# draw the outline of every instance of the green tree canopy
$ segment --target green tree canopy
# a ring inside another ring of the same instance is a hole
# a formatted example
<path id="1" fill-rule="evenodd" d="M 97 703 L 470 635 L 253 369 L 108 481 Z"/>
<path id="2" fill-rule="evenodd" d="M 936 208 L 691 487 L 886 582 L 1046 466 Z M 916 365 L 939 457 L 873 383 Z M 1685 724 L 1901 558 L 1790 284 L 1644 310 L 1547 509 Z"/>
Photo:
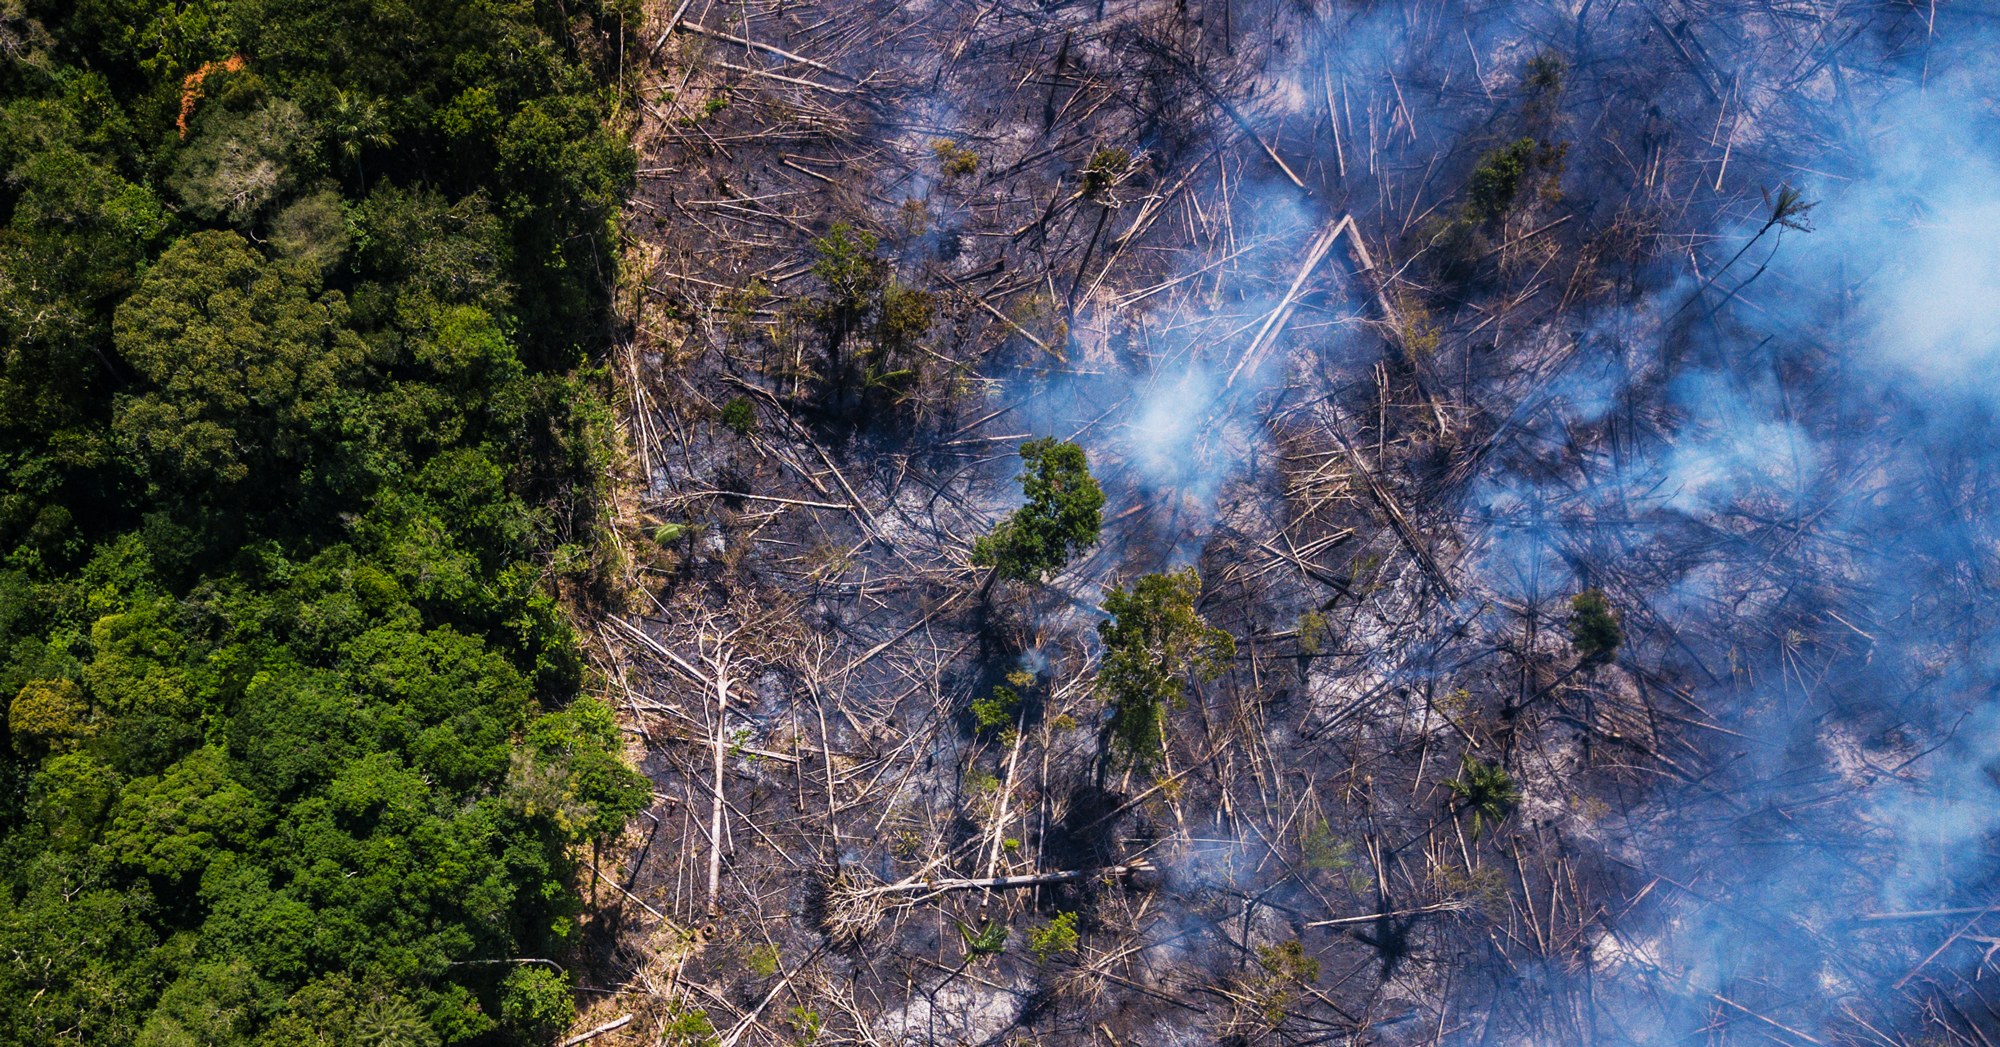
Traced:
<path id="1" fill-rule="evenodd" d="M 1097 693 L 1112 705 L 1108 731 L 1113 755 L 1143 770 L 1155 766 L 1164 754 L 1166 710 L 1181 700 L 1188 676 L 1216 679 L 1235 655 L 1235 643 L 1227 632 L 1210 626 L 1194 607 L 1202 582 L 1193 567 L 1170 573 L 1143 575 L 1130 588 L 1107 590 L 1102 608 L 1113 617 L 1098 626 L 1104 649 L 1097 680 Z"/>
<path id="2" fill-rule="evenodd" d="M 1019 581 L 1035 581 L 1064 567 L 1081 551 L 1097 541 L 1102 523 L 1103 491 L 1090 473 L 1085 452 L 1075 443 L 1044 438 L 1023 443 L 1019 453 L 1027 468 L 1018 478 L 1028 502 L 975 542 L 972 557 L 976 565 L 994 567 L 999 577 Z"/>
<path id="3" fill-rule="evenodd" d="M 177 242 L 164 253 L 115 316 L 115 344 L 142 382 L 141 391 L 120 397 L 113 429 L 147 475 L 161 485 L 184 484 L 201 491 L 234 486 L 257 470 L 267 473 L 309 465 L 315 445 L 337 426 L 365 349 L 349 327 L 345 296 L 316 290 L 316 279 L 304 268 L 266 260 L 236 233 L 207 230 Z"/>

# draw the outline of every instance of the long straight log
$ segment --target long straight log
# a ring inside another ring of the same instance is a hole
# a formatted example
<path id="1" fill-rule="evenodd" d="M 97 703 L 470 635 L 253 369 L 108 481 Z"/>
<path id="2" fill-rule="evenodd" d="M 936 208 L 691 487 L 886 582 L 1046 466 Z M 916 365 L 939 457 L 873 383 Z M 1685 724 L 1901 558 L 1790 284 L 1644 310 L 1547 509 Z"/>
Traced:
<path id="1" fill-rule="evenodd" d="M 1467 908 L 1467 903 L 1458 901 L 1440 903 L 1376 914 L 1327 919 L 1307 922 L 1304 926 L 1314 928 L 1372 923 L 1387 918 L 1446 912 L 1461 911 Z"/>
<path id="2" fill-rule="evenodd" d="M 676 21 L 669 31 L 676 29 L 716 40 L 759 50 L 791 62 L 804 65 L 829 75 L 851 82 L 858 83 L 858 79 L 825 64 L 761 42 L 751 40 L 720 31 L 711 29 L 691 21 Z"/>
<path id="3" fill-rule="evenodd" d="M 1977 907 L 1963 907 L 1864 914 L 1854 918 L 1859 921 L 1878 922 L 1914 920 L 1951 916 L 1982 915 L 1995 911 L 1990 905 Z"/>
<path id="4" fill-rule="evenodd" d="M 633 1021 L 633 1014 L 626 1014 L 572 1037 L 561 1041 L 558 1047 L 574 1047 L 602 1035 L 621 1029 Z"/>
<path id="5" fill-rule="evenodd" d="M 936 893 L 974 889 L 1009 889 L 1040 886 L 1074 881 L 1105 874 L 1123 877 L 1146 867 L 1139 865 L 1121 865 L 1090 869 L 1057 871 L 1035 874 L 974 878 L 957 878 L 910 880 L 868 889 L 856 893 L 862 897 L 907 893 L 931 892 Z"/>
<path id="6" fill-rule="evenodd" d="M 710 854 L 707 883 L 707 908 L 711 916 L 719 914 L 719 888 L 722 858 L 725 802 L 724 790 L 727 742 L 728 660 L 726 652 L 715 659 L 716 720 L 713 757 L 713 797 L 710 832 Z"/>
<path id="7" fill-rule="evenodd" d="M 692 5 L 692 0 L 682 0 L 668 21 L 667 26 L 650 49 L 648 55 L 649 60 L 656 57 L 667 41 L 681 24 L 687 10 Z"/>

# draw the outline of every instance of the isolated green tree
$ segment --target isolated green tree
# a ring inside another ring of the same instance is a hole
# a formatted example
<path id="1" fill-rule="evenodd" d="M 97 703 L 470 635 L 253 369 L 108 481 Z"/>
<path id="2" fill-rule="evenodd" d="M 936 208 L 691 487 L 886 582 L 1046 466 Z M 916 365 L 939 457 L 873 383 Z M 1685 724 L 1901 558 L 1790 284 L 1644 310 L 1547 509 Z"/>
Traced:
<path id="1" fill-rule="evenodd" d="M 1511 777 L 1499 764 L 1480 761 L 1467 752 L 1461 756 L 1461 775 L 1444 783 L 1456 796 L 1455 804 L 1459 810 L 1470 813 L 1473 839 L 1477 839 L 1487 826 L 1496 826 L 1507 818 L 1519 803 L 1520 794 Z"/>
<path id="2" fill-rule="evenodd" d="M 829 355 L 836 363 L 841 359 L 840 350 L 847 337 L 859 329 L 864 319 L 876 304 L 888 282 L 888 266 L 876 253 L 881 241 L 868 230 L 857 230 L 845 223 L 835 223 L 825 237 L 815 239 L 812 244 L 816 257 L 812 270 L 825 286 L 825 297 L 817 304 L 817 317 L 828 341 Z"/>
<path id="3" fill-rule="evenodd" d="M 1533 138 L 1524 137 L 1485 153 L 1469 179 L 1465 209 L 1467 219 L 1473 222 L 1488 222 L 1505 215 L 1519 193 L 1522 183 L 1530 171 L 1537 144 Z"/>
<path id="4" fill-rule="evenodd" d="M 1020 453 L 1027 470 L 1018 478 L 1028 502 L 973 545 L 973 564 L 995 568 L 1000 578 L 1032 582 L 1069 564 L 1080 551 L 1097 541 L 1102 526 L 1103 491 L 1090 473 L 1085 452 L 1074 443 L 1044 437 L 1021 445 Z"/>
<path id="5" fill-rule="evenodd" d="M 1097 681 L 1098 695 L 1112 705 L 1112 717 L 1108 729 L 1113 754 L 1133 766 L 1148 770 L 1158 763 L 1164 751 L 1164 721 L 1167 708 L 1182 698 L 1187 677 L 1192 673 L 1210 681 L 1220 675 L 1235 652 L 1234 640 L 1227 632 L 1210 626 L 1194 608 L 1202 582 L 1193 567 L 1176 572 L 1141 576 L 1129 589 L 1108 590 L 1102 608 L 1113 617 L 1098 626 L 1105 649 Z"/>
<path id="6" fill-rule="evenodd" d="M 1593 587 L 1577 594 L 1571 601 L 1570 631 L 1573 645 L 1584 666 L 1608 663 L 1622 644 L 1623 634 L 1617 617 L 1611 609 L 1605 594 L 1601 589 Z"/>

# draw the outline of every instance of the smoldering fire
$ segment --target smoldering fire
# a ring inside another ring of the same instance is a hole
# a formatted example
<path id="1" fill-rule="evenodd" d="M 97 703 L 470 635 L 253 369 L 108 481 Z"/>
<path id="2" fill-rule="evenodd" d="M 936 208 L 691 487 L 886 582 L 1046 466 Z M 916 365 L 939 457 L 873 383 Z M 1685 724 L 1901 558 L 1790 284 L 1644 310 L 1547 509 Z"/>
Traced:
<path id="1" fill-rule="evenodd" d="M 735 648 L 771 678 L 725 709 L 644 645 L 624 654 L 685 699 L 650 751 L 678 843 L 636 855 L 629 886 L 653 908 L 622 929 L 638 968 L 707 988 L 663 991 L 659 1008 L 704 1008 L 733 1043 L 778 1036 L 780 1007 L 844 1042 L 1984 1043 L 1997 1032 L 1982 986 L 1995 933 L 1994 479 L 1994 350 L 2000 323 L 1992 23 L 1977 9 L 1817 2 L 1291 4 L 1250 0 L 754 7 L 673 33 L 650 80 L 682 91 L 641 129 L 650 285 L 678 307 L 638 314 L 636 421 L 664 516 L 727 527 L 728 550 L 661 568 L 646 617 L 661 650 Z M 1109 758 L 1094 678 L 1101 591 L 1143 573 L 1193 565 L 1204 580 L 1198 613 L 1236 638 L 1237 660 L 1167 711 L 1163 764 L 1139 770 Z M 964 549 L 1010 507 L 1014 446 L 1033 435 L 1079 442 L 1110 497 L 1096 549 L 1040 582 L 983 586 Z M 809 246 L 834 221 L 878 232 L 874 291 L 831 336 Z M 713 862 L 733 925 L 702 947 L 660 948 L 661 933 L 706 905 L 695 869 Z M 1600 589 L 1619 624 L 1616 651 L 1584 657 L 1568 631 L 1574 595 Z M 700 404 L 748 387 L 785 423 L 748 434 L 717 431 Z M 936 294 L 940 313 L 916 342 L 884 328 L 892 287 Z M 780 975 L 747 979 L 733 959 L 749 942 L 778 949 Z M 966 712 L 1013 672 L 1003 716 Z M 691 100 L 727 90 L 730 105 L 689 122 Z M 1058 916 L 1080 931 L 1072 949 L 1046 947 Z M 756 285 L 770 296 L 750 309 L 720 290 Z M 675 185 L 727 187 L 693 203 Z M 1096 875 L 1146 860 L 1156 874 Z"/>

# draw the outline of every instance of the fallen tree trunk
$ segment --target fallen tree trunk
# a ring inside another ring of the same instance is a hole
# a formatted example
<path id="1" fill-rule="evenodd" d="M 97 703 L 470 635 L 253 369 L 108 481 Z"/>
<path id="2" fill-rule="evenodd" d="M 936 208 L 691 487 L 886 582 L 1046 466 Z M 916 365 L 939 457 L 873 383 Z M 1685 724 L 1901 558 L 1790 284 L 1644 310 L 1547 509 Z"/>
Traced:
<path id="1" fill-rule="evenodd" d="M 625 1014 L 611 1021 L 600 1025 L 577 1035 L 561 1041 L 558 1047 L 574 1047 L 597 1037 L 624 1027 L 633 1021 L 633 1015 Z"/>
<path id="2" fill-rule="evenodd" d="M 902 881 L 856 892 L 861 898 L 903 893 L 931 892 L 936 893 L 973 889 L 1007 889 L 1038 886 L 1075 881 L 1102 874 L 1122 877 L 1147 868 L 1141 864 L 1134 864 L 1023 875 L 974 878 L 955 878 Z"/>

